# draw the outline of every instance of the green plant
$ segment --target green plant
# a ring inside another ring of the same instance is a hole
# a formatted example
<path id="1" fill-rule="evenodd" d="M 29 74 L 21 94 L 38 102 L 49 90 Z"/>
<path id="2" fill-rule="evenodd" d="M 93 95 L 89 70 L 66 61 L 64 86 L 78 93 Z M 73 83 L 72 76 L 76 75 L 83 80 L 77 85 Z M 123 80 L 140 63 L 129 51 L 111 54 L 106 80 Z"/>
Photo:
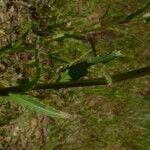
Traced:
<path id="1" fill-rule="evenodd" d="M 14 0 L 0 2 L 0 95 L 0 135 L 3 139 L 0 143 L 0 149 L 17 149 L 15 148 L 26 149 L 88 149 L 147 149 L 149 146 L 149 78 L 150 73 L 149 58 L 149 13 L 147 12 L 150 4 L 146 0 L 140 1 L 127 0 L 127 1 L 78 0 L 54 0 L 32 1 Z M 4 16 L 1 16 L 2 12 L 1 10 L 5 11 Z"/>
<path id="2" fill-rule="evenodd" d="M 15 82 L 19 85 L 16 86 L 0 88 L 0 95 L 8 95 L 8 98 L 13 100 L 24 106 L 26 103 L 28 107 L 35 108 L 35 111 L 42 112 L 42 105 L 38 105 L 36 101 L 33 107 L 32 101 L 34 101 L 33 97 L 26 98 L 26 96 L 22 95 L 15 95 L 16 93 L 21 94 L 25 94 L 33 90 L 48 89 L 54 89 L 74 87 L 83 86 L 87 86 L 109 84 L 108 79 L 109 79 L 111 83 L 134 78 L 150 74 L 150 67 L 146 67 L 142 69 L 137 70 L 121 74 L 113 75 L 112 76 L 105 73 L 104 77 L 97 79 L 84 79 L 80 80 L 80 78 L 84 78 L 88 75 L 88 71 L 94 64 L 94 66 L 99 63 L 104 64 L 104 65 L 114 59 L 122 57 L 121 51 L 112 51 L 98 56 L 95 48 L 96 45 L 93 43 L 91 43 L 92 50 L 91 51 L 95 57 L 85 58 L 78 58 L 77 60 L 70 63 L 58 72 L 59 74 L 57 78 L 53 83 L 47 84 L 43 83 L 38 85 L 38 83 L 41 77 L 41 65 L 40 58 L 43 52 L 43 55 L 48 55 L 39 48 L 41 47 L 44 49 L 48 47 L 52 42 L 52 46 L 56 46 L 56 44 L 62 43 L 66 42 L 66 39 L 71 40 L 71 44 L 77 40 L 82 41 L 80 42 L 88 41 L 88 33 L 84 31 L 81 33 L 77 33 L 73 25 L 71 26 L 72 22 L 68 23 L 67 18 L 63 20 L 64 17 L 68 17 L 74 15 L 75 11 L 70 14 L 70 9 L 67 9 L 67 11 L 62 13 L 61 10 L 56 9 L 59 7 L 59 2 L 55 2 L 57 3 L 50 8 L 48 8 L 47 6 L 48 11 L 52 12 L 52 20 L 47 24 L 43 27 L 42 16 L 47 18 L 50 16 L 43 11 L 46 7 L 44 4 L 39 11 L 39 15 L 41 15 L 41 18 L 38 20 L 33 16 L 28 20 L 22 23 L 19 29 L 20 33 L 16 40 L 1 48 L 0 50 L 0 54 L 7 52 L 13 53 L 18 51 L 27 51 L 25 50 L 35 51 L 35 61 L 34 66 L 36 70 L 34 77 L 30 80 L 31 77 L 26 77 L 18 80 Z M 134 18 L 139 15 L 143 12 L 148 8 L 150 3 L 148 2 L 144 7 L 136 11 L 132 14 L 126 17 L 121 23 L 128 23 Z M 109 10 L 109 6 L 102 18 L 103 19 L 106 17 Z M 25 40 L 28 38 L 33 38 L 32 44 Z M 112 27 L 107 27 L 103 26 L 105 27 L 101 27 L 101 31 L 105 30 Z M 62 60 L 57 56 L 52 58 L 55 60 Z M 61 28 L 64 24 L 65 28 Z M 33 37 L 29 35 L 32 33 Z M 71 5 L 75 5 L 72 2 Z M 51 33 L 54 36 L 50 36 Z M 90 30 L 95 30 L 94 28 Z M 36 39 L 34 42 L 34 38 Z"/>

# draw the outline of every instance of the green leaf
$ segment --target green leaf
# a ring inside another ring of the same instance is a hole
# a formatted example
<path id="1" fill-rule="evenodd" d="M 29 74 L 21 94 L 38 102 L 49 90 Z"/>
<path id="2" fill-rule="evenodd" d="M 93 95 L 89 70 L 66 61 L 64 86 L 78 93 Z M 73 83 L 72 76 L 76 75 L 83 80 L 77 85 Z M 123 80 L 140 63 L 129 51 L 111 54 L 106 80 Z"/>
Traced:
<path id="1" fill-rule="evenodd" d="M 103 63 L 104 64 L 109 62 L 119 57 L 122 57 L 123 56 L 120 51 L 115 51 L 117 50 L 110 52 L 102 54 L 102 55 L 96 57 L 92 57 L 87 60 L 88 63 L 92 65 L 99 63 Z"/>
<path id="2" fill-rule="evenodd" d="M 101 56 L 88 58 L 87 60 L 82 60 L 84 61 L 79 62 L 68 67 L 63 70 L 62 71 L 60 75 L 57 80 L 57 81 L 61 82 L 72 81 L 80 79 L 82 77 L 86 76 L 88 72 L 88 70 L 91 66 L 96 64 L 98 63 L 102 63 L 104 64 L 109 62 L 119 57 L 122 57 L 123 56 L 120 51 L 115 51 L 117 50 L 110 52 L 102 54 Z"/>
<path id="3" fill-rule="evenodd" d="M 49 107 L 40 102 L 39 101 L 37 98 L 27 95 L 13 94 L 9 94 L 8 98 L 7 96 L 8 100 L 9 100 L 18 104 L 31 110 L 32 111 L 43 114 L 44 115 L 56 118 L 69 118 L 70 116 L 69 114 L 59 111 L 51 107 Z"/>
<path id="4" fill-rule="evenodd" d="M 148 12 L 149 13 L 145 13 L 143 16 L 143 20 L 146 20 L 144 21 L 149 22 L 150 20 L 150 13 Z"/>
<path id="5" fill-rule="evenodd" d="M 136 17 L 141 14 L 150 6 L 150 2 L 149 2 L 142 8 L 137 10 L 133 13 L 128 16 L 122 21 L 119 23 L 128 23 Z"/>
<path id="6" fill-rule="evenodd" d="M 88 72 L 88 69 L 91 65 L 85 61 L 81 61 L 83 62 L 80 62 L 76 64 L 71 65 L 70 67 L 64 70 L 63 71 L 59 77 L 57 81 L 62 82 L 77 80 L 84 76 L 86 76 Z"/>
<path id="7" fill-rule="evenodd" d="M 64 82 L 71 81 L 72 80 L 71 75 L 70 77 L 68 73 L 69 69 L 66 70 L 62 73 L 61 74 L 58 79 L 57 81 Z"/>

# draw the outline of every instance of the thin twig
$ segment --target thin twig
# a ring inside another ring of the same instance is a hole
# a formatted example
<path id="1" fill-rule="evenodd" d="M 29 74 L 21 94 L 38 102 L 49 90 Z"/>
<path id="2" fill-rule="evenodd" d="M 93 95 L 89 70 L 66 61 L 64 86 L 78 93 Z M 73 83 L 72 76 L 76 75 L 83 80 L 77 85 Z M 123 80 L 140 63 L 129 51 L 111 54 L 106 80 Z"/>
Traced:
<path id="1" fill-rule="evenodd" d="M 92 79 L 80 80 L 74 81 L 53 83 L 47 84 L 40 84 L 34 87 L 32 90 L 36 90 L 49 89 L 55 89 L 57 90 L 63 88 L 80 87 L 90 86 L 101 85 L 105 85 L 109 84 L 106 79 L 107 78 L 103 77 L 101 78 Z M 130 79 L 138 78 L 143 76 L 150 75 L 150 66 L 149 66 L 142 68 L 127 72 L 113 75 L 110 76 L 112 80 L 112 83 L 116 83 L 122 81 L 124 81 Z M 0 91 L 0 95 L 7 95 L 12 92 L 13 93 L 21 93 L 21 87 L 19 86 L 13 86 L 15 87 L 11 87 L 1 88 Z"/>

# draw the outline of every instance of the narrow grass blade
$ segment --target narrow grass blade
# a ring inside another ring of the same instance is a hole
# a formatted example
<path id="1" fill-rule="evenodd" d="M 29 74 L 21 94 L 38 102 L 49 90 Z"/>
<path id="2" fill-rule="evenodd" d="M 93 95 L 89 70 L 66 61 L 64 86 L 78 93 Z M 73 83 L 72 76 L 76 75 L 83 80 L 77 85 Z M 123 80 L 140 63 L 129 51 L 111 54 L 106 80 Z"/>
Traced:
<path id="1" fill-rule="evenodd" d="M 49 40 L 52 41 L 62 41 L 68 38 L 72 38 L 78 40 L 86 40 L 85 36 L 79 33 L 62 33 L 60 34 L 59 34 L 55 36 L 51 39 Z"/>
<path id="2" fill-rule="evenodd" d="M 128 23 L 136 17 L 143 13 L 150 5 L 150 2 L 149 2 L 142 8 L 137 10 L 133 13 L 128 16 L 122 21 L 119 23 Z"/>

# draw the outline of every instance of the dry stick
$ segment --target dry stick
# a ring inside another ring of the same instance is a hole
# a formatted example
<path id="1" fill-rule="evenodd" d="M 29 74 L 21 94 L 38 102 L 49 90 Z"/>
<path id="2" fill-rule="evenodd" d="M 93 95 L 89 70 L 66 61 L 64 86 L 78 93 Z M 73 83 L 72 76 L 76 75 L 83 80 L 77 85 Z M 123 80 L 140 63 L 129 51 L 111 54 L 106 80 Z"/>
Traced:
<path id="1" fill-rule="evenodd" d="M 88 79 L 75 81 L 63 82 L 54 83 L 46 84 L 40 84 L 34 87 L 32 90 L 36 90 L 49 89 L 55 89 L 57 90 L 63 88 L 80 87 L 90 86 L 99 85 L 105 85 L 109 84 L 106 79 L 105 77 L 101 77 L 103 78 Z M 113 75 L 111 76 L 112 82 L 113 83 L 114 83 L 127 80 L 130 79 L 138 78 L 143 76 L 150 75 L 150 66 L 149 66 L 142 68 L 127 72 Z M 11 87 L 1 88 L 0 91 L 0 95 L 7 95 L 12 92 L 13 93 L 21 93 L 21 87 L 19 86 L 13 86 L 15 87 Z"/>

